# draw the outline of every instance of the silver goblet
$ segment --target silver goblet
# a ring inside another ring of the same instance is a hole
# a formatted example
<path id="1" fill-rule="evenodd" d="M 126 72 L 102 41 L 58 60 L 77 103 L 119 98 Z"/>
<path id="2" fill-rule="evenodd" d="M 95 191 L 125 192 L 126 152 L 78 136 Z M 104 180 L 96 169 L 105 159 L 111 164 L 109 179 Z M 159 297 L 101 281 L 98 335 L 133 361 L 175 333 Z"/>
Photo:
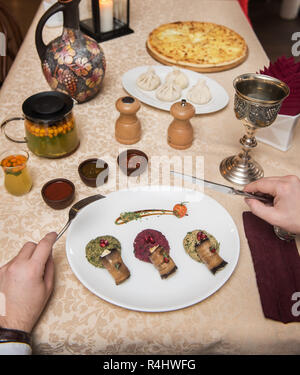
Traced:
<path id="1" fill-rule="evenodd" d="M 280 109 L 281 103 L 289 94 L 289 87 L 282 81 L 266 75 L 249 73 L 238 76 L 233 82 L 235 90 L 234 110 L 237 118 L 241 120 L 246 129 L 246 133 L 240 140 L 242 147 L 242 151 L 237 155 L 228 157 L 221 162 L 220 167 L 220 172 L 224 178 L 236 184 L 245 185 L 264 176 L 263 169 L 250 155 L 250 151 L 257 146 L 257 142 L 255 138 L 255 133 L 257 129 L 269 126 L 274 122 Z"/>
<path id="2" fill-rule="evenodd" d="M 242 147 L 242 151 L 237 155 L 228 157 L 221 162 L 220 167 L 220 172 L 224 178 L 236 184 L 245 185 L 264 176 L 263 168 L 250 156 L 250 151 L 257 146 L 257 142 L 255 138 L 255 133 L 257 129 L 270 126 L 275 120 L 280 109 L 282 101 L 289 95 L 289 87 L 282 81 L 266 75 L 248 73 L 238 76 L 233 82 L 235 90 L 234 110 L 237 118 L 241 120 L 246 129 L 246 133 L 240 140 Z M 289 241 L 295 238 L 294 234 L 286 231 L 280 227 L 274 226 L 274 231 L 278 238 Z"/>

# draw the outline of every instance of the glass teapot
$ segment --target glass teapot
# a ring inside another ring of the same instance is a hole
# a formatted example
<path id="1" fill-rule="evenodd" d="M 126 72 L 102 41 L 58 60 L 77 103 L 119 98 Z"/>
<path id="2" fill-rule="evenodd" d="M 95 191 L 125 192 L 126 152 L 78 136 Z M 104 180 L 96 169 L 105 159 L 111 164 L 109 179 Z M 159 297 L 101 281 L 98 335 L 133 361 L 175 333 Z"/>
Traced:
<path id="1" fill-rule="evenodd" d="M 1 124 L 1 129 L 4 131 L 6 138 L 13 142 L 20 143 L 27 143 L 28 149 L 38 156 L 49 158 L 58 158 L 67 156 L 74 152 L 78 147 L 80 143 L 75 121 L 72 110 L 74 102 L 70 96 L 57 92 L 52 91 L 48 92 L 41 92 L 30 97 L 25 100 L 22 107 L 24 117 L 16 117 L 8 119 Z M 26 137 L 21 139 L 17 139 L 8 133 L 8 124 L 21 119 L 24 123 Z"/>

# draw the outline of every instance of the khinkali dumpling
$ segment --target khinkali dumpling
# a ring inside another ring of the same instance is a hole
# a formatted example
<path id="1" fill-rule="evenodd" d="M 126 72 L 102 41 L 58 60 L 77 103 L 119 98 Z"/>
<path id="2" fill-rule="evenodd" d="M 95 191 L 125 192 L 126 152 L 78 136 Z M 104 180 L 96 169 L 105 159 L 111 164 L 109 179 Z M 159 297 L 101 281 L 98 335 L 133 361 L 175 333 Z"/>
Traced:
<path id="1" fill-rule="evenodd" d="M 172 80 L 168 80 L 156 90 L 156 96 L 159 100 L 169 102 L 175 101 L 181 97 L 181 88 Z"/>
<path id="2" fill-rule="evenodd" d="M 177 85 L 181 87 L 181 89 L 186 89 L 184 88 L 188 87 L 189 83 L 188 77 L 179 69 L 175 68 L 173 68 L 173 71 L 169 73 L 168 74 L 166 77 L 166 81 L 170 80 L 174 80 Z"/>
<path id="3" fill-rule="evenodd" d="M 212 98 L 210 90 L 206 83 L 207 82 L 203 79 L 199 79 L 196 85 L 193 86 L 187 93 L 187 99 L 192 102 L 196 104 L 203 104 L 208 103 L 211 99 Z"/>
<path id="4" fill-rule="evenodd" d="M 139 87 L 143 90 L 147 91 L 151 91 L 156 89 L 161 83 L 160 77 L 156 74 L 154 69 L 150 67 L 149 67 L 147 71 L 139 76 L 136 82 L 138 86 Z"/>

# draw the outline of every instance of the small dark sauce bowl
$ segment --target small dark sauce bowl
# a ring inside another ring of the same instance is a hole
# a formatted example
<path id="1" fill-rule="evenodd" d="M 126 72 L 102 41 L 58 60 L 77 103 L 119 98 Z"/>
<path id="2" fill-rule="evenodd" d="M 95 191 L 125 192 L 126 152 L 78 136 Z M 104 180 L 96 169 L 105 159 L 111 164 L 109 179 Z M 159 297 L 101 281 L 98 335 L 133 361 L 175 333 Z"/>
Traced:
<path id="1" fill-rule="evenodd" d="M 124 151 L 118 156 L 117 161 L 118 164 L 123 173 L 129 176 L 133 177 L 141 175 L 147 168 L 148 166 L 148 159 L 147 155 L 143 152 L 139 150 L 135 149 L 129 149 Z"/>
<path id="2" fill-rule="evenodd" d="M 47 205 L 56 210 L 64 209 L 65 208 L 69 206 L 70 206 L 74 199 L 75 195 L 75 187 L 73 183 L 69 180 L 62 178 L 58 178 L 49 181 L 43 185 L 41 192 L 43 199 Z M 62 199 L 53 200 L 47 197 L 46 192 L 47 188 L 51 185 L 53 184 L 60 183 L 59 182 L 68 184 L 71 188 L 70 192 L 67 196 Z"/>
<path id="3" fill-rule="evenodd" d="M 97 187 L 97 182 L 98 182 L 98 186 L 100 186 L 107 182 L 108 180 L 109 169 L 108 164 L 104 161 L 100 159 L 95 158 L 91 158 L 84 161 L 79 165 L 78 170 L 79 175 L 83 183 L 90 187 Z M 97 165 L 100 161 L 102 166 L 103 164 L 103 171 L 99 172 L 100 173 L 104 173 L 104 178 L 100 179 L 97 181 L 98 175 L 95 177 L 88 177 L 83 173 L 83 169 L 86 165 L 90 164 L 94 164 Z"/>

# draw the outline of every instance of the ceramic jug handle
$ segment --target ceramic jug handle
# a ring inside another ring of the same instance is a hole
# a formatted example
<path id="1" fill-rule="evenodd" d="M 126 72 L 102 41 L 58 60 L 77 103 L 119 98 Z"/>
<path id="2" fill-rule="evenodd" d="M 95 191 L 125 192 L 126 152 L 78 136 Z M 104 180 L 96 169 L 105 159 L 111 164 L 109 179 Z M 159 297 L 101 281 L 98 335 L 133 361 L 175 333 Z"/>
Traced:
<path id="1" fill-rule="evenodd" d="M 36 31 L 35 37 L 36 47 L 41 61 L 43 61 L 47 48 L 48 47 L 44 44 L 42 35 L 43 29 L 47 21 L 51 16 L 60 11 L 64 10 L 65 6 L 63 3 L 57 2 L 59 3 L 56 3 L 51 7 L 47 10 L 40 20 L 37 26 Z"/>
<path id="2" fill-rule="evenodd" d="M 6 120 L 0 125 L 1 131 L 3 131 L 6 138 L 11 141 L 17 143 L 27 143 L 27 141 L 25 137 L 24 140 L 16 139 L 13 138 L 8 135 L 5 130 L 6 126 L 9 122 L 23 120 L 23 121 L 25 120 L 24 117 L 14 117 Z"/>

